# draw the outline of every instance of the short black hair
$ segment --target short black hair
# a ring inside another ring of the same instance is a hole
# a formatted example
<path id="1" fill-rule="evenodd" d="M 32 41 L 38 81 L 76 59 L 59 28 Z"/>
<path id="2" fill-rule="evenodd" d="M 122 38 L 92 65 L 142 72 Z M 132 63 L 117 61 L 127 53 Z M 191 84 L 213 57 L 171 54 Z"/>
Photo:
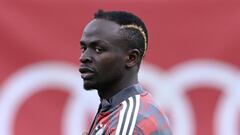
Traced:
<path id="1" fill-rule="evenodd" d="M 99 10 L 95 13 L 94 18 L 95 19 L 104 19 L 115 22 L 121 26 L 131 26 L 133 25 L 138 27 L 138 29 L 136 29 L 132 27 L 124 27 L 123 34 L 122 34 L 128 41 L 130 49 L 131 48 L 136 48 L 140 51 L 142 56 L 143 56 L 147 49 L 148 45 L 148 34 L 147 29 L 144 23 L 140 18 L 133 14 L 125 11 L 107 11 Z"/>

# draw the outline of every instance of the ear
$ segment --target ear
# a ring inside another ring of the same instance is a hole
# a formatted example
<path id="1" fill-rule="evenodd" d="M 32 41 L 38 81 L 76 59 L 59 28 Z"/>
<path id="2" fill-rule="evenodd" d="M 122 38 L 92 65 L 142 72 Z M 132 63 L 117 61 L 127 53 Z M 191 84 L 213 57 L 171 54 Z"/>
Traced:
<path id="1" fill-rule="evenodd" d="M 127 61 L 126 62 L 126 66 L 127 68 L 131 68 L 139 64 L 141 60 L 141 58 L 140 51 L 137 49 L 130 49 L 128 52 Z"/>

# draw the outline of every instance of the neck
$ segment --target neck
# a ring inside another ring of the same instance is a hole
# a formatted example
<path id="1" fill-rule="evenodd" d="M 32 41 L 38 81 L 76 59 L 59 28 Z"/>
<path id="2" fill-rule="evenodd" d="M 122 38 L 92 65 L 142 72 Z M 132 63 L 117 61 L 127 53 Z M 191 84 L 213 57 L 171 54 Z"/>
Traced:
<path id="1" fill-rule="evenodd" d="M 109 99 L 113 96 L 119 92 L 123 89 L 127 87 L 138 83 L 138 79 L 137 75 L 130 76 L 128 75 L 124 77 L 121 80 L 114 83 L 104 85 L 106 86 L 100 89 L 98 89 L 98 94 L 101 99 Z"/>

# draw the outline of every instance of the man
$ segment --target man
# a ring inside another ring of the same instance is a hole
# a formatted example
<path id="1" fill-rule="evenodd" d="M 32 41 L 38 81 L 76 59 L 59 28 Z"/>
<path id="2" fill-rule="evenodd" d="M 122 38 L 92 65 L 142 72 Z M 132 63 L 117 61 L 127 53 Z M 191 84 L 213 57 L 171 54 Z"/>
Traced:
<path id="1" fill-rule="evenodd" d="M 91 135 L 133 135 L 172 135 L 167 121 L 165 117 L 153 102 L 149 93 L 143 90 L 138 81 L 138 73 L 141 61 L 148 47 L 148 35 L 147 30 L 143 22 L 136 16 L 130 13 L 121 11 L 115 11 L 105 12 L 101 10 L 95 14 L 94 18 L 84 29 L 80 42 L 82 51 L 80 59 L 80 68 L 81 76 L 84 82 L 84 87 L 86 90 L 97 89 L 101 102 L 99 108 L 88 134 Z"/>

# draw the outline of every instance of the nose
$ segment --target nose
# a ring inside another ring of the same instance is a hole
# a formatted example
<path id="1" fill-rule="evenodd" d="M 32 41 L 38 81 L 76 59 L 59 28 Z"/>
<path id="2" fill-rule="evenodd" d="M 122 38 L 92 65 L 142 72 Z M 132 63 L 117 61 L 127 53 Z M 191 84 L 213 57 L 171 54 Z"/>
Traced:
<path id="1" fill-rule="evenodd" d="M 92 61 L 91 55 L 90 57 L 88 50 L 87 52 L 87 49 L 84 53 L 83 51 L 80 57 L 80 62 L 83 63 L 91 63 Z"/>

